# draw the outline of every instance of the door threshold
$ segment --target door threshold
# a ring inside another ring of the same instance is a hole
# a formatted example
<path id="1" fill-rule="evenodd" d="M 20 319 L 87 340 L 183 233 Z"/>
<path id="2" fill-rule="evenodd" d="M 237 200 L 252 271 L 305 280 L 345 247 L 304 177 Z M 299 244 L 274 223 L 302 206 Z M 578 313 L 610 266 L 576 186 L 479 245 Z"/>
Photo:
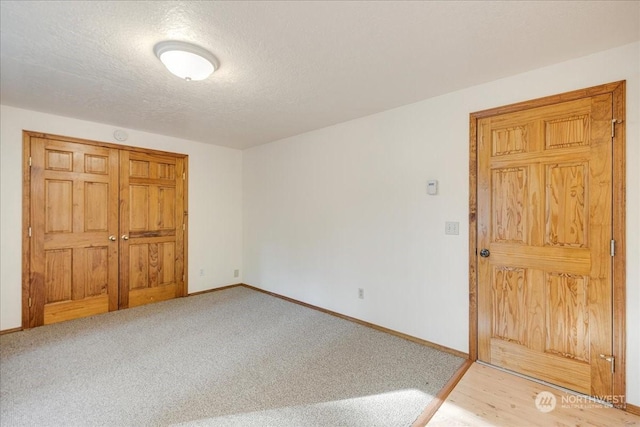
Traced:
<path id="1" fill-rule="evenodd" d="M 614 408 L 614 406 L 611 402 L 604 401 L 595 397 L 588 395 L 551 383 L 504 368 L 482 361 L 476 359 L 476 363 L 491 368 L 534 382 L 557 390 L 566 393 L 581 397 L 593 403 L 597 403 L 610 408 Z"/>

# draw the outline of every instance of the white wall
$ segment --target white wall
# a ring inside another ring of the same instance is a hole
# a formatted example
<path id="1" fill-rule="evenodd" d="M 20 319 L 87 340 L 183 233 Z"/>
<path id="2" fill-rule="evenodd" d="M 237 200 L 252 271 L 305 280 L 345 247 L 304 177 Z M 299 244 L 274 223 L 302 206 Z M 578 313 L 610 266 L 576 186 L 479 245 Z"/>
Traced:
<path id="1" fill-rule="evenodd" d="M 128 145 L 178 152 L 190 155 L 189 190 L 189 293 L 243 281 L 266 289 L 466 352 L 468 333 L 468 225 L 468 118 L 470 112 L 619 80 L 627 79 L 627 387 L 629 403 L 640 404 L 640 269 L 640 42 L 627 46 L 471 88 L 254 148 L 244 152 L 170 137 L 129 130 Z M 0 330 L 21 326 L 21 183 L 22 129 L 111 142 L 114 127 L 0 105 Z M 460 236 L 444 236 L 444 221 L 460 221 Z M 439 179 L 439 196 L 426 196 L 426 180 Z M 233 269 L 244 269 L 244 277 L 233 278 Z M 356 298 L 359 287 L 366 289 L 364 301 Z M 244 234 L 244 264 L 241 258 Z M 198 276 L 203 267 L 206 276 Z"/>
<path id="2" fill-rule="evenodd" d="M 217 146 L 126 129 L 130 136 L 125 145 L 176 152 L 189 155 L 189 205 L 188 280 L 190 293 L 240 282 L 243 277 L 233 278 L 233 270 L 242 268 L 242 151 Z M 0 329 L 4 330 L 21 326 L 21 296 L 22 158 L 22 129 L 107 142 L 116 142 L 113 138 L 114 126 L 84 121 L 5 106 L 0 106 L 0 269 Z M 200 276 L 200 269 L 204 269 L 204 276 Z"/>
<path id="3" fill-rule="evenodd" d="M 470 88 L 389 111 L 296 136 L 244 151 L 243 175 L 244 249 L 245 282 L 268 290 L 466 352 L 468 348 L 468 177 L 469 113 L 521 101 L 620 80 L 627 79 L 627 314 L 628 336 L 627 382 L 629 403 L 640 404 L 640 230 L 640 125 L 640 42 L 623 47 Z M 460 236 L 444 235 L 444 221 L 460 221 Z M 439 179 L 439 196 L 426 196 L 426 180 Z M 365 299 L 357 298 L 357 288 L 365 288 Z"/>

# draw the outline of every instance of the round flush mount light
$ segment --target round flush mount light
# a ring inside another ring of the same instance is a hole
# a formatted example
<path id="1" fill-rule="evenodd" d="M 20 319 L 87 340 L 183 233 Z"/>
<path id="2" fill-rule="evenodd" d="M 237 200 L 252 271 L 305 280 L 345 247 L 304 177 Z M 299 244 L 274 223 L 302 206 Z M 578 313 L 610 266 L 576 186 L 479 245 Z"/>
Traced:
<path id="1" fill-rule="evenodd" d="M 157 43 L 154 47 L 154 53 L 171 73 L 185 80 L 190 81 L 204 80 L 219 67 L 216 58 L 209 52 L 203 48 L 189 43 L 177 41 L 164 41 Z"/>

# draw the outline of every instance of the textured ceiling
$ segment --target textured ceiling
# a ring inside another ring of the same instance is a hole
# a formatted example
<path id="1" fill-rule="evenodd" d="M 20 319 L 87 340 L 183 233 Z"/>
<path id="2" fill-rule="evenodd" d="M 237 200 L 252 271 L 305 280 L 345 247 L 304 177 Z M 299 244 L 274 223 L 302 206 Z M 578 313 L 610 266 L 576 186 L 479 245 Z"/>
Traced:
<path id="1" fill-rule="evenodd" d="M 219 2 L 99 1 L 49 2 L 1 1 L 1 38 L 0 101 L 4 104 L 236 148 L 246 148 L 558 62 L 640 40 L 640 2 L 557 1 L 381 2 Z M 185 82 L 168 73 L 153 54 L 154 43 L 171 38 L 201 44 L 219 58 L 221 68 L 203 82 Z"/>

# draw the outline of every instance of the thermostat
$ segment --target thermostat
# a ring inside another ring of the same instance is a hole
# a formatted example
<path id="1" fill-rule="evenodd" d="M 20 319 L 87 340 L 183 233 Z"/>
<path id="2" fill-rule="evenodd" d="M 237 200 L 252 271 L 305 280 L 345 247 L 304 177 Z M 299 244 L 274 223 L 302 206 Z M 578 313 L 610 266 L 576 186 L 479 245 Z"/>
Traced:
<path id="1" fill-rule="evenodd" d="M 438 189 L 438 181 L 436 180 L 429 180 L 427 183 L 427 194 L 430 195 L 437 195 Z"/>

